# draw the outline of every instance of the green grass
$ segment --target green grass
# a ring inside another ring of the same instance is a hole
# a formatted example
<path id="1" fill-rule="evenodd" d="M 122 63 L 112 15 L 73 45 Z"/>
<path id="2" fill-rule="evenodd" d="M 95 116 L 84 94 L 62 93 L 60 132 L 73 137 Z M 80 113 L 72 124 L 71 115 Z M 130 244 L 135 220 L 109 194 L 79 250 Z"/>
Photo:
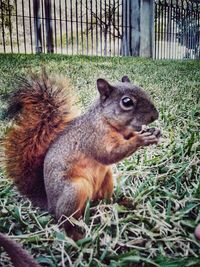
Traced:
<path id="1" fill-rule="evenodd" d="M 49 73 L 62 73 L 70 78 L 80 99 L 83 109 L 87 107 L 97 95 L 95 84 L 97 78 L 102 77 L 112 82 L 119 81 L 124 74 L 128 75 L 135 83 L 143 86 L 151 95 L 160 113 L 160 118 L 156 125 L 162 129 L 163 136 L 159 145 L 150 147 L 140 150 L 131 157 L 118 164 L 114 169 L 116 177 L 116 186 L 112 204 L 101 202 L 86 208 L 85 218 L 73 222 L 82 226 L 86 231 L 86 237 L 78 242 L 72 241 L 50 215 L 32 207 L 29 201 L 22 198 L 5 176 L 1 173 L 0 186 L 0 231 L 8 233 L 17 241 L 22 243 L 39 262 L 43 262 L 45 266 L 108 266 L 112 267 L 131 266 L 149 266 L 171 267 L 200 266 L 200 242 L 195 239 L 194 234 L 195 227 L 200 221 L 200 161 L 200 138 L 199 134 L 200 124 L 198 120 L 200 115 L 200 61 L 158 61 L 136 58 L 98 58 L 59 56 L 54 55 L 48 56 L 0 55 L 0 89 L 3 93 L 10 90 L 15 75 L 26 74 L 30 71 L 39 72 L 41 64 L 45 64 Z M 9 266 L 6 254 L 2 251 L 0 258 L 0 266 Z M 5 122 L 1 122 L 0 126 L 3 133 L 6 129 Z M 130 200 L 128 205 L 122 200 L 125 195 Z"/>

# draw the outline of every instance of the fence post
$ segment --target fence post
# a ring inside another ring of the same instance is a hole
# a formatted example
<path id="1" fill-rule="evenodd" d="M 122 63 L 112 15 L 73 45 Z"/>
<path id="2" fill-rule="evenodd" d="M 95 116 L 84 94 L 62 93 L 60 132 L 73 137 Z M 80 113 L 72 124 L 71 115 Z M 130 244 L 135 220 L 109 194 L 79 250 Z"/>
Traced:
<path id="1" fill-rule="evenodd" d="M 129 12 L 129 10 L 127 8 L 127 1 L 130 1 L 128 0 L 122 0 L 122 41 L 121 54 L 124 56 L 128 56 L 129 54 L 129 40 L 130 36 L 128 36 L 127 26 L 128 18 L 127 19 Z"/>
<path id="2" fill-rule="evenodd" d="M 52 53 L 54 52 L 53 35 L 52 26 L 52 22 L 51 5 L 51 0 L 47 0 L 43 3 L 45 3 L 45 14 L 46 20 L 45 18 L 46 24 L 46 35 L 47 51 L 48 53 Z"/>
<path id="3" fill-rule="evenodd" d="M 40 11 L 40 0 L 34 0 L 33 3 L 33 7 L 34 21 L 35 37 L 36 53 L 41 53 L 42 51 L 42 43 L 41 28 Z"/>
<path id="4" fill-rule="evenodd" d="M 145 57 L 153 57 L 154 43 L 153 44 L 154 36 L 154 0 L 141 0 L 140 17 L 140 56 Z"/>
<path id="5" fill-rule="evenodd" d="M 141 13 L 140 6 L 140 1 L 142 0 L 129 0 L 130 2 L 130 16 L 131 20 L 130 31 L 130 55 L 133 56 L 139 56 L 140 54 L 140 11 Z"/>

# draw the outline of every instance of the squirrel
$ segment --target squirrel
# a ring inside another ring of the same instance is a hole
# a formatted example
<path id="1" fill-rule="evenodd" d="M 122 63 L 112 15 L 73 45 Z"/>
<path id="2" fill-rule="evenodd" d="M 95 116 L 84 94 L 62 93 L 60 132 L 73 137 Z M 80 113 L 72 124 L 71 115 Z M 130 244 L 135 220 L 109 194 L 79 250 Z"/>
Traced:
<path id="1" fill-rule="evenodd" d="M 36 263 L 31 255 L 30 256 L 26 250 L 25 250 L 18 244 L 7 236 L 1 233 L 0 234 L 0 246 L 2 246 L 8 254 L 10 257 L 12 262 L 15 267 L 40 267 L 42 266 L 37 263 Z"/>
<path id="2" fill-rule="evenodd" d="M 114 187 L 111 166 L 132 154 L 141 147 L 157 144 L 160 136 L 160 130 L 152 128 L 143 131 L 141 126 L 149 124 L 158 119 L 159 114 L 147 93 L 140 87 L 132 84 L 127 76 L 122 77 L 121 81 L 115 84 L 110 84 L 106 79 L 97 79 L 97 87 L 99 96 L 95 103 L 82 115 L 76 115 L 75 108 L 71 100 L 69 83 L 67 79 L 52 79 L 44 72 L 41 77 L 23 78 L 17 91 L 11 94 L 8 104 L 7 115 L 12 119 L 13 123 L 3 140 L 5 158 L 4 163 L 6 173 L 14 182 L 21 193 L 26 196 L 36 205 L 54 214 L 57 220 L 63 215 L 68 217 L 72 215 L 77 219 L 83 214 L 87 200 L 111 199 Z"/>

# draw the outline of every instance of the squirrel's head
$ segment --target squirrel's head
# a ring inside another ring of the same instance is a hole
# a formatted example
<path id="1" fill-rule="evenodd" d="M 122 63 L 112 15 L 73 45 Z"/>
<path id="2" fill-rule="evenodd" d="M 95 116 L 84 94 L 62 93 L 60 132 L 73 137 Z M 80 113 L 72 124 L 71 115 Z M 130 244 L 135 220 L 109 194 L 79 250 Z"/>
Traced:
<path id="1" fill-rule="evenodd" d="M 149 124 L 157 119 L 158 119 L 158 112 L 153 104 L 150 99 L 147 93 L 139 87 L 132 84 L 127 76 L 124 76 L 121 82 L 113 85 L 109 84 L 106 80 L 102 79 L 97 79 L 97 87 L 100 94 L 100 104 L 102 107 L 102 114 L 109 124 L 116 128 L 120 130 L 127 128 L 137 131 L 140 131 L 143 125 Z"/>

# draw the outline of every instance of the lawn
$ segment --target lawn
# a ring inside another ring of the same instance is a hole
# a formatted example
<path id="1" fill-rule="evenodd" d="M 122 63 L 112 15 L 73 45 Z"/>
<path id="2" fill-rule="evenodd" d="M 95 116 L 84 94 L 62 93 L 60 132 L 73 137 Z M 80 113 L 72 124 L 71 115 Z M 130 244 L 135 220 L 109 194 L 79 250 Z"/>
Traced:
<path id="1" fill-rule="evenodd" d="M 135 84 L 142 85 L 152 97 L 160 113 L 160 119 L 154 124 L 162 130 L 163 136 L 159 145 L 146 148 L 140 150 L 114 167 L 116 182 L 115 190 L 112 204 L 104 202 L 88 205 L 84 218 L 73 222 L 82 226 L 86 231 L 86 237 L 76 242 L 70 239 L 49 214 L 42 212 L 31 205 L 29 201 L 21 197 L 8 179 L 1 171 L 0 186 L 0 232 L 9 233 L 17 242 L 21 242 L 38 261 L 46 266 L 96 266 L 108 266 L 112 267 L 131 266 L 148 266 L 173 267 L 200 266 L 200 242 L 195 239 L 194 234 L 195 227 L 200 221 L 200 139 L 199 133 L 200 125 L 199 121 L 200 111 L 200 61 L 158 61 L 136 58 L 105 58 L 50 55 L 37 56 L 31 55 L 4 55 L 0 54 L 0 90 L 2 94 L 12 89 L 15 75 L 25 75 L 30 72 L 40 72 L 41 65 L 45 65 L 49 73 L 65 75 L 71 79 L 83 110 L 88 107 L 97 94 L 95 87 L 96 79 L 100 77 L 105 78 L 112 82 L 119 81 L 123 75 L 127 75 Z M 4 115 L 4 102 L 1 102 L 0 114 L 1 120 L 1 137 L 9 126 L 3 119 Z M 8 266 L 8 258 L 5 252 L 0 249 L 0 266 Z M 129 198 L 129 204 L 123 201 L 124 197 Z"/>

